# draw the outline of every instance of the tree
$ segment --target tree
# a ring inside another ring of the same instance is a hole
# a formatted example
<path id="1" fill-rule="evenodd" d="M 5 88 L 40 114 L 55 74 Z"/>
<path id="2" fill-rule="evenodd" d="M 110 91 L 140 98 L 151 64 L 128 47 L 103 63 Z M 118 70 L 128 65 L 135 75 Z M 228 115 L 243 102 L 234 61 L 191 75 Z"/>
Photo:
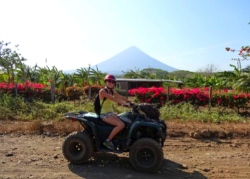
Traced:
<path id="1" fill-rule="evenodd" d="M 141 75 L 145 76 L 145 78 L 154 79 L 163 79 L 167 78 L 167 77 L 169 73 L 166 71 L 161 69 L 151 68 L 147 68 L 142 70 L 141 71 Z"/>
<path id="2" fill-rule="evenodd" d="M 168 72 L 164 70 L 160 69 L 152 68 L 148 68 L 141 70 L 135 68 L 134 70 L 131 69 L 125 72 L 123 72 L 124 74 L 123 76 L 126 78 L 137 78 L 154 79 L 166 79 L 168 76 Z"/>
<path id="3" fill-rule="evenodd" d="M 0 44 L 0 67 L 2 67 L 2 71 L 7 74 L 7 82 L 10 83 L 14 83 L 15 79 L 15 72 L 19 71 L 18 70 L 18 68 L 17 64 L 21 63 L 25 61 L 26 61 L 26 59 L 22 57 L 21 58 L 21 54 L 18 54 L 16 50 L 11 50 L 13 49 L 6 47 L 11 43 L 4 43 L 4 41 L 1 41 Z M 16 48 L 19 46 L 17 45 L 14 47 Z"/>
<path id="4" fill-rule="evenodd" d="M 242 57 L 240 58 L 232 58 L 232 60 L 237 62 L 237 67 L 240 71 L 242 70 L 241 65 L 241 61 L 244 61 L 249 60 L 250 54 L 250 47 L 248 46 L 243 46 L 242 45 L 241 50 L 238 50 L 232 49 L 228 47 L 224 48 L 226 49 L 226 51 L 236 52 L 235 51 L 240 53 L 238 55 Z"/>
<path id="5" fill-rule="evenodd" d="M 184 70 L 180 70 L 176 71 L 170 72 L 168 76 L 173 79 L 176 78 L 174 79 L 179 79 L 183 81 L 187 78 L 189 78 L 193 76 L 194 74 L 194 72 L 192 72 Z"/>
<path id="6" fill-rule="evenodd" d="M 62 70 L 58 70 L 54 65 L 51 69 L 47 66 L 43 68 L 39 67 L 39 70 L 41 74 L 40 82 L 43 83 L 48 83 L 50 79 L 51 80 L 54 82 L 55 86 L 55 87 L 59 87 L 61 85 L 62 81 Z"/>
<path id="7" fill-rule="evenodd" d="M 127 70 L 127 72 L 121 71 L 125 74 L 122 75 L 126 78 L 133 78 L 131 79 L 138 78 L 144 78 L 143 74 L 142 76 L 140 70 L 135 68 L 135 70 L 130 69 L 132 70 Z"/>
<path id="8" fill-rule="evenodd" d="M 75 74 L 71 74 L 63 73 L 61 74 L 62 82 L 60 86 L 60 89 L 62 93 L 65 93 L 66 88 L 74 85 L 75 81 L 76 81 L 75 76 Z"/>
<path id="9" fill-rule="evenodd" d="M 19 72 L 18 70 L 16 77 L 17 75 L 17 81 L 23 82 L 28 81 L 34 82 L 38 83 L 40 78 L 40 75 L 38 69 L 40 68 L 37 65 L 37 64 L 33 67 L 27 65 L 23 63 L 18 63 L 20 64 L 17 64 L 18 69 L 19 67 Z"/>
<path id="10" fill-rule="evenodd" d="M 239 87 L 237 81 L 240 77 L 241 75 L 241 71 L 234 65 L 230 64 L 230 66 L 234 68 L 234 71 L 229 71 L 219 72 L 216 76 L 225 82 L 226 82 L 227 86 L 230 86 L 236 88 L 234 89 L 238 89 Z"/>
<path id="11" fill-rule="evenodd" d="M 108 74 L 104 73 L 101 73 L 103 72 L 99 71 L 98 67 L 96 65 L 96 71 L 95 69 L 91 69 L 90 71 L 91 75 L 90 73 L 90 79 L 94 84 L 97 83 L 99 85 L 101 85 L 101 82 L 104 81 L 105 76 Z"/>
<path id="12" fill-rule="evenodd" d="M 90 64 L 88 68 L 82 68 L 82 66 L 79 70 L 78 68 L 77 71 L 74 76 L 76 77 L 74 78 L 80 78 L 81 80 L 81 85 L 84 86 L 89 84 L 90 69 L 91 71 Z"/>
<path id="13" fill-rule="evenodd" d="M 237 61 L 237 65 L 239 70 L 241 71 L 241 61 L 249 60 L 250 54 L 250 46 L 242 46 L 240 50 L 230 49 L 232 48 L 228 47 L 224 48 L 226 49 L 226 51 L 236 52 L 235 51 L 240 53 L 238 55 L 242 57 L 240 58 L 232 58 L 232 60 Z M 249 25 L 250 23 L 250 22 L 248 23 Z"/>
<path id="14" fill-rule="evenodd" d="M 217 67 L 213 64 L 207 64 L 206 66 L 197 70 L 197 72 L 205 76 L 206 77 L 210 77 L 214 75 L 214 73 L 217 73 L 219 71 Z"/>

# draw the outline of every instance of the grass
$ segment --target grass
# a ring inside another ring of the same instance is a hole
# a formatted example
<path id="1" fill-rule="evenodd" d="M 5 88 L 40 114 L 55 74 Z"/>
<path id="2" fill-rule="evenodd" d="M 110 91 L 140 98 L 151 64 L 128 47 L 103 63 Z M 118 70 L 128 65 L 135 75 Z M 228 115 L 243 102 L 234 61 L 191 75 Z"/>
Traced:
<path id="1" fill-rule="evenodd" d="M 72 111 L 83 111 L 94 112 L 93 101 L 89 100 L 85 100 L 73 102 L 63 102 L 61 103 L 57 102 L 54 104 L 49 104 L 41 102 L 36 102 L 30 103 L 26 102 L 21 98 L 16 98 L 6 95 L 4 95 L 0 100 L 0 119 L 5 120 L 12 120 L 33 121 L 37 120 L 44 121 L 51 121 L 49 120 L 62 121 L 63 119 L 63 114 Z M 167 104 L 159 109 L 161 115 L 161 119 L 169 121 L 172 120 L 178 120 L 181 122 L 189 120 L 190 121 L 197 121 L 217 123 L 225 121 L 232 122 L 240 122 L 249 121 L 249 119 L 245 117 L 241 116 L 234 111 L 226 111 L 222 112 L 219 108 L 213 108 L 210 112 L 207 108 L 203 108 L 196 110 L 191 104 L 185 103 L 180 103 L 176 105 L 171 105 Z M 116 114 L 132 110 L 121 106 L 115 105 L 114 109 Z M 131 98 L 130 101 L 134 101 Z"/>
<path id="2" fill-rule="evenodd" d="M 249 121 L 248 119 L 244 117 L 239 115 L 237 112 L 233 111 L 226 111 L 222 112 L 220 108 L 212 108 L 210 112 L 207 108 L 203 108 L 197 109 L 192 105 L 188 103 L 180 103 L 176 105 L 171 105 L 167 104 L 161 108 L 160 107 L 161 118 L 165 120 L 174 120 L 178 119 L 182 122 L 188 120 L 196 121 L 209 122 L 217 123 L 225 121 L 232 122 L 242 122 Z"/>
<path id="3" fill-rule="evenodd" d="M 70 120 L 63 120 L 63 114 L 72 111 L 85 111 L 94 112 L 93 107 L 93 101 L 89 100 L 70 102 L 65 102 L 52 104 L 48 104 L 40 102 L 29 103 L 20 98 L 14 98 L 9 96 L 0 97 L 0 133 L 13 133 L 11 132 L 34 134 L 32 133 L 41 134 L 45 133 L 56 134 L 68 134 L 74 131 L 79 131 L 84 128 L 77 122 L 73 122 Z M 180 103 L 177 105 L 171 105 L 167 104 L 159 109 L 161 115 L 161 119 L 165 120 L 168 126 L 168 134 L 171 136 L 186 135 L 191 131 L 195 131 L 204 129 L 208 129 L 211 131 L 220 131 L 236 133 L 242 136 L 246 136 L 250 135 L 249 130 L 250 127 L 248 118 L 241 116 L 232 110 L 223 112 L 218 108 L 214 108 L 210 111 L 206 108 L 201 108 L 197 110 L 192 105 L 185 103 Z M 114 109 L 116 114 L 132 110 L 121 106 L 115 105 Z M 134 101 L 131 98 L 130 101 Z M 222 125 L 218 125 L 219 122 Z"/>
<path id="4" fill-rule="evenodd" d="M 87 99 L 83 101 L 69 102 L 60 102 L 62 103 L 57 102 L 54 104 L 49 104 L 41 102 L 31 102 L 33 103 L 26 102 L 21 98 L 16 98 L 6 95 L 4 95 L 4 96 L 0 98 L 0 119 L 5 120 L 20 120 L 24 121 L 37 120 L 46 121 L 50 120 L 54 120 L 58 121 L 63 119 L 63 114 L 68 112 L 75 111 L 83 111 L 94 112 L 93 101 Z M 121 106 L 115 106 L 114 110 L 115 110 L 116 113 L 121 113 L 129 110 Z"/>

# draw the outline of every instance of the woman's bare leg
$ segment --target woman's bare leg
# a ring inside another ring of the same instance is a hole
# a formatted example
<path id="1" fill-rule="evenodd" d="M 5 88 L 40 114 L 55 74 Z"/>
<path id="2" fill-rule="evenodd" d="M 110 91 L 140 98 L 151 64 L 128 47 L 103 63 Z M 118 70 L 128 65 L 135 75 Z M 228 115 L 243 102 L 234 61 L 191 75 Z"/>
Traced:
<path id="1" fill-rule="evenodd" d="M 103 119 L 103 121 L 111 125 L 115 126 L 115 127 L 110 134 L 108 138 L 109 141 L 111 141 L 115 135 L 121 131 L 125 126 L 125 125 L 120 119 L 113 115 L 109 116 L 107 118 Z"/>

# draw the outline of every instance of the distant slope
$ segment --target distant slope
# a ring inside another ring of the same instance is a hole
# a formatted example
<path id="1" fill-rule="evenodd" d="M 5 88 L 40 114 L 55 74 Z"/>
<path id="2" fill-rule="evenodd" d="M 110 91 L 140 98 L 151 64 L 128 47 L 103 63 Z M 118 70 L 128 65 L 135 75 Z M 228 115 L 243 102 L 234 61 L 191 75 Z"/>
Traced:
<path id="1" fill-rule="evenodd" d="M 99 70 L 103 72 L 107 72 L 108 73 L 117 75 L 122 74 L 122 71 L 126 71 L 130 69 L 134 69 L 136 68 L 141 70 L 149 67 L 159 69 L 165 70 L 171 72 L 176 70 L 178 70 L 165 64 L 151 57 L 136 47 L 132 46 L 109 59 L 97 64 Z"/>
<path id="2" fill-rule="evenodd" d="M 151 57 L 136 47 L 132 46 L 107 60 L 104 61 L 98 64 L 97 63 L 98 68 L 100 71 L 110 73 L 108 74 L 121 75 L 122 71 L 126 71 L 130 69 L 135 69 L 135 68 L 140 70 L 151 67 L 152 68 L 161 69 L 170 72 L 178 70 L 165 64 Z M 66 73 L 74 72 L 74 70 L 70 70 Z M 95 69 L 95 65 L 91 67 Z"/>

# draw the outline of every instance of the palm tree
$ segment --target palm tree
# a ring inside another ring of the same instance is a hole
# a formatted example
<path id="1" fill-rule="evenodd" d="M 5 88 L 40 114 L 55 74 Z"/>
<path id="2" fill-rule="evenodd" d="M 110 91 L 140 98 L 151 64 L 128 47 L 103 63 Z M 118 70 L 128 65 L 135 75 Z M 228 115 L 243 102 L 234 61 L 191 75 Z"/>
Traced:
<path id="1" fill-rule="evenodd" d="M 84 86 L 88 84 L 89 84 L 90 68 L 91 70 L 90 66 L 87 68 L 82 68 L 82 66 L 79 70 L 78 68 L 77 71 L 74 76 L 76 77 L 74 78 L 80 78 L 81 80 L 81 85 Z"/>
<path id="2" fill-rule="evenodd" d="M 195 88 L 197 87 L 201 87 L 206 85 L 206 77 L 203 77 L 201 74 L 198 73 L 194 74 L 193 78 L 189 78 L 191 77 L 187 78 L 185 85 L 186 83 L 186 86 Z"/>
<path id="3" fill-rule="evenodd" d="M 135 70 L 131 70 L 133 69 L 126 71 L 128 72 L 121 71 L 125 74 L 122 75 L 126 78 L 134 78 L 132 79 L 137 78 L 144 78 L 144 76 L 142 76 L 140 70 L 135 68 Z"/>
<path id="4" fill-rule="evenodd" d="M 6 82 L 4 83 L 8 82 L 8 74 L 6 73 L 2 70 L 0 70 L 0 84 L 2 82 Z"/>
<path id="5" fill-rule="evenodd" d="M 40 82 L 43 83 L 48 83 L 49 80 L 52 80 L 54 82 L 55 86 L 55 87 L 59 87 L 62 82 L 62 78 L 61 73 L 62 75 L 62 70 L 58 70 L 54 65 L 51 69 L 47 66 L 43 68 L 38 67 L 40 68 L 39 69 L 41 75 Z"/>
<path id="6" fill-rule="evenodd" d="M 19 55 L 15 50 L 13 51 L 9 48 L 3 48 L 4 46 L 8 46 L 9 43 L 4 44 L 3 40 L 1 43 L 0 41 L 0 67 L 2 67 L 2 70 L 7 74 L 8 78 L 8 83 L 14 83 L 15 79 L 15 72 L 17 72 L 18 68 L 17 69 L 17 64 L 22 63 L 24 61 L 26 61 L 27 60 Z M 14 46 L 17 48 L 18 46 L 19 45 Z"/>
<path id="7" fill-rule="evenodd" d="M 228 86 L 231 86 L 235 88 L 238 88 L 238 83 L 235 82 L 240 78 L 240 76 L 244 73 L 235 66 L 231 64 L 229 65 L 234 68 L 234 71 L 229 71 L 219 72 L 216 76 L 222 80 L 225 81 Z"/>
<path id="8" fill-rule="evenodd" d="M 96 65 L 96 71 L 95 69 L 91 69 L 90 72 L 91 73 L 90 76 L 91 81 L 95 84 L 96 83 L 99 85 L 101 85 L 101 83 L 106 75 L 108 74 L 104 73 L 101 73 L 103 72 L 99 71 L 98 67 Z"/>
<path id="9" fill-rule="evenodd" d="M 22 82 L 27 81 L 29 81 L 38 83 L 39 81 L 40 75 L 38 71 L 38 67 L 37 64 L 33 67 L 27 65 L 23 63 L 19 63 L 17 66 L 19 69 L 17 75 L 17 80 Z"/>
<path id="10" fill-rule="evenodd" d="M 61 86 L 61 92 L 64 93 L 65 93 L 66 88 L 74 85 L 75 81 L 75 79 L 74 74 L 61 73 L 63 74 L 61 74 L 62 80 L 62 82 L 60 88 Z"/>

